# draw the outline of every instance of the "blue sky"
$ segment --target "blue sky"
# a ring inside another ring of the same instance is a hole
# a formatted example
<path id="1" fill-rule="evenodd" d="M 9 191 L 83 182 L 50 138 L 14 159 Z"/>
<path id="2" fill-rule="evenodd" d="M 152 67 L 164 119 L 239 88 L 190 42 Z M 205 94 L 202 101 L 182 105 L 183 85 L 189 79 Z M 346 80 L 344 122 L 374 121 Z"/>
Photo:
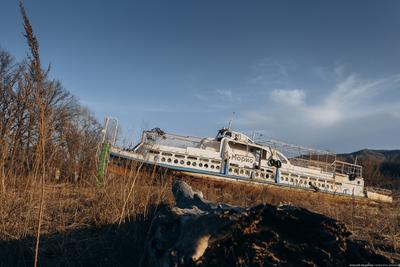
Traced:
<path id="1" fill-rule="evenodd" d="M 400 149 L 400 1 L 148 1 L 97 1 L 25 0 L 25 6 L 39 40 L 43 64 L 52 63 L 51 76 L 56 78 L 100 119 L 109 114 L 118 118 L 128 139 L 137 138 L 140 130 L 157 126 L 167 131 L 189 135 L 212 136 L 233 117 L 233 128 L 249 133 L 256 131 L 278 139 L 341 152 L 370 148 Z M 0 7 L 0 46 L 10 52 L 19 60 L 27 54 L 17 0 L 2 0 Z"/>

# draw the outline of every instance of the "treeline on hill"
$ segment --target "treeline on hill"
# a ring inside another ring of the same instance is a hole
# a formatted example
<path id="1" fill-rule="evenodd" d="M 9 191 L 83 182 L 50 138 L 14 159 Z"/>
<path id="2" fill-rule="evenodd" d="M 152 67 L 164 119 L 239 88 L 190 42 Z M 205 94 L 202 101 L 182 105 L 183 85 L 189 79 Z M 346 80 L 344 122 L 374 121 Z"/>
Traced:
<path id="1" fill-rule="evenodd" d="M 95 173 L 96 152 L 100 134 L 100 125 L 87 109 L 81 106 L 70 92 L 65 89 L 59 81 L 49 78 L 50 65 L 45 71 L 41 66 L 38 42 L 23 8 L 21 4 L 21 12 L 23 19 L 25 34 L 30 53 L 22 62 L 16 62 L 12 55 L 0 47 L 0 180 L 1 192 L 8 185 L 17 185 L 29 178 L 33 180 L 42 179 L 42 174 L 47 179 L 81 180 L 92 178 Z"/>
<path id="2" fill-rule="evenodd" d="M 363 165 L 363 175 L 365 179 L 366 185 L 386 188 L 395 190 L 400 191 L 400 150 L 373 150 L 365 149 L 353 153 L 338 155 L 343 159 L 348 162 L 354 162 L 357 158 L 357 164 Z"/>

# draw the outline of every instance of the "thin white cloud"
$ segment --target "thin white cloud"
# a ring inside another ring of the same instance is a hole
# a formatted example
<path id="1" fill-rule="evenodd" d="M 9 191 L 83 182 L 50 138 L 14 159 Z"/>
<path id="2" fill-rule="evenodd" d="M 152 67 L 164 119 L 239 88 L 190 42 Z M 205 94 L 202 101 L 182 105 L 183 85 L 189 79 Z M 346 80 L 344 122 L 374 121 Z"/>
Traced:
<path id="1" fill-rule="evenodd" d="M 345 72 L 345 66 L 339 62 L 336 62 L 334 70 L 334 72 L 337 78 L 342 78 L 344 76 Z"/>
<path id="2" fill-rule="evenodd" d="M 195 92 L 194 95 L 195 98 L 199 100 L 203 101 L 210 100 L 207 98 L 209 97 L 204 94 L 199 92 Z"/>
<path id="3" fill-rule="evenodd" d="M 326 144 L 332 144 L 334 150 L 347 151 L 366 147 L 385 148 L 398 146 L 398 140 L 395 133 L 400 131 L 400 74 L 389 76 L 379 79 L 364 79 L 357 75 L 349 75 L 340 79 L 334 72 L 340 72 L 344 70 L 332 70 L 337 80 L 336 84 L 329 90 L 286 89 L 276 89 L 270 92 L 263 105 L 258 108 L 247 108 L 237 120 L 237 125 L 246 130 L 259 129 L 272 130 L 275 137 L 298 143 L 311 145 Z M 385 135 L 385 139 L 378 138 Z"/>
<path id="4" fill-rule="evenodd" d="M 331 73 L 326 71 L 327 70 L 322 67 L 316 67 L 314 70 L 315 75 L 320 79 L 324 81 L 327 81 L 331 79 Z"/>
<path id="5" fill-rule="evenodd" d="M 362 80 L 355 75 L 351 75 L 337 84 L 319 103 L 309 104 L 306 101 L 306 94 L 304 90 L 295 89 L 293 90 L 273 90 L 270 94 L 270 98 L 276 103 L 286 106 L 286 112 L 295 112 L 297 117 L 302 117 L 305 122 L 311 123 L 319 127 L 330 127 L 345 120 L 355 119 L 379 113 L 393 113 L 393 105 L 400 105 L 400 100 L 395 104 L 377 100 L 376 98 L 392 90 L 400 88 L 400 75 L 395 75 L 377 80 Z"/>
<path id="6" fill-rule="evenodd" d="M 267 58 L 265 58 L 256 63 L 253 68 L 253 73 L 251 77 L 247 81 L 248 84 L 265 86 L 270 85 L 286 85 L 289 75 L 289 71 L 294 68 L 294 64 L 291 62 L 286 62 L 274 60 Z"/>
<path id="7" fill-rule="evenodd" d="M 230 90 L 217 89 L 216 92 L 218 96 L 226 100 L 232 101 L 234 100 L 232 91 Z"/>
<path id="8" fill-rule="evenodd" d="M 279 103 L 283 103 L 292 106 L 300 106 L 304 104 L 305 94 L 306 93 L 302 90 L 298 89 L 291 90 L 275 89 L 270 94 L 271 99 L 276 102 Z"/>
<path id="9" fill-rule="evenodd" d="M 229 120 L 231 111 L 237 111 L 238 115 L 233 124 L 235 128 L 246 132 L 263 131 L 268 132 L 269 136 L 297 143 L 342 151 L 349 151 L 367 147 L 374 148 L 398 148 L 398 138 L 396 133 L 400 133 L 400 74 L 388 76 L 378 79 L 366 79 L 359 75 L 346 73 L 347 69 L 344 64 L 337 62 L 330 68 L 312 68 L 304 72 L 312 75 L 320 87 L 313 86 L 309 87 L 304 82 L 310 77 L 299 79 L 298 74 L 290 78 L 293 68 L 272 61 L 265 60 L 256 65 L 254 75 L 245 81 L 243 90 L 234 90 L 222 89 L 203 91 L 196 97 L 208 108 L 217 108 L 222 116 Z M 301 84 L 296 84 L 297 79 Z"/>
<path id="10" fill-rule="evenodd" d="M 315 123 L 321 126 L 332 126 L 344 120 L 355 119 L 379 113 L 390 111 L 392 105 L 384 101 L 380 101 L 375 98 L 389 91 L 400 88 L 400 75 L 395 75 L 377 80 L 362 80 L 355 75 L 351 75 L 339 83 L 332 89 L 330 93 L 321 103 L 322 104 L 304 106 L 302 110 L 306 118 L 310 119 Z"/>
<path id="11" fill-rule="evenodd" d="M 217 90 L 199 91 L 195 92 L 193 95 L 195 98 L 201 101 L 205 104 L 210 107 L 218 107 L 223 109 L 229 107 L 229 105 L 232 105 L 236 103 L 240 102 L 241 98 L 239 95 L 235 94 L 235 92 L 231 90 L 227 89 L 215 89 Z"/>
<path id="12" fill-rule="evenodd" d="M 342 80 L 345 76 L 345 71 L 346 69 L 344 64 L 343 64 L 339 61 L 337 61 L 334 66 L 333 68 L 329 68 L 318 66 L 313 69 L 313 71 L 316 77 L 323 81 L 338 81 Z"/>

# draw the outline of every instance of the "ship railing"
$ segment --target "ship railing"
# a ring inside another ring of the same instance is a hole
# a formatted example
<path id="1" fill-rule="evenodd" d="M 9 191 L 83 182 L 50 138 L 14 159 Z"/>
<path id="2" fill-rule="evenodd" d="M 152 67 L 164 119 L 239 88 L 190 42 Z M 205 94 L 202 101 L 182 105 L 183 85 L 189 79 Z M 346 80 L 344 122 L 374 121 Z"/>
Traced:
<path id="1" fill-rule="evenodd" d="M 332 165 L 332 163 L 329 163 L 321 161 L 307 159 L 295 157 L 296 158 L 291 158 L 289 159 L 291 164 L 300 167 L 309 168 L 318 170 L 322 172 L 328 173 L 332 173 L 335 172 L 335 168 Z"/>
<path id="2" fill-rule="evenodd" d="M 323 150 L 294 144 L 286 143 L 286 142 L 270 138 L 262 137 L 257 137 L 253 140 L 258 144 L 276 149 L 283 153 L 286 157 L 290 158 L 304 156 L 308 158 L 312 156 L 319 159 L 327 156 L 335 158 L 336 154 L 333 152 L 327 150 Z"/>
<path id="3" fill-rule="evenodd" d="M 362 177 L 362 166 L 360 165 L 349 163 L 337 160 L 335 160 L 332 164 L 336 173 L 353 176 L 354 178 L 358 177 Z"/>
<path id="4" fill-rule="evenodd" d="M 205 138 L 194 136 L 187 136 L 169 133 L 163 132 L 160 130 L 158 131 L 153 130 L 149 131 L 144 131 L 144 133 L 146 136 L 150 136 L 155 137 L 153 136 L 158 136 L 165 137 L 162 139 L 167 139 L 184 141 L 199 142 Z"/>
<path id="5" fill-rule="evenodd" d="M 173 146 L 181 148 L 193 147 L 197 147 L 201 144 L 202 138 L 193 136 L 184 136 L 180 135 L 172 134 L 156 131 L 145 131 L 144 134 L 144 142 L 148 144 L 155 144 L 162 145 Z"/>
<path id="6" fill-rule="evenodd" d="M 336 159 L 336 154 L 332 152 L 286 143 L 282 141 L 271 139 L 266 139 L 265 137 L 256 139 L 256 142 L 262 145 L 270 147 L 275 149 L 279 151 L 285 155 L 289 160 L 292 165 L 305 168 L 317 169 L 326 174 L 339 174 L 348 175 L 352 178 L 362 177 L 362 166 L 341 161 Z"/>
<path id="7" fill-rule="evenodd" d="M 255 139 L 256 143 L 276 150 L 282 153 L 289 160 L 291 164 L 300 167 L 318 169 L 322 172 L 332 173 L 336 170 L 331 166 L 336 159 L 336 154 L 330 151 L 317 149 L 299 145 L 287 143 L 279 140 L 264 137 L 260 137 Z"/>

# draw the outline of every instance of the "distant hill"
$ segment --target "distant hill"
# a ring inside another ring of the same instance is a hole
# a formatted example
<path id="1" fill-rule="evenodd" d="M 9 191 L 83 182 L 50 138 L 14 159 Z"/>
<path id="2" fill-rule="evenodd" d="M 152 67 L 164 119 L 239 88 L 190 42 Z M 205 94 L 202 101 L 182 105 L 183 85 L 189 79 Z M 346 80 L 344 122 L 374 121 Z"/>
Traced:
<path id="1" fill-rule="evenodd" d="M 400 190 L 400 150 L 376 150 L 365 149 L 347 154 L 339 154 L 338 157 L 343 161 L 354 163 L 357 158 L 357 164 L 363 165 L 363 175 L 367 186 L 374 186 L 397 190 Z"/>

